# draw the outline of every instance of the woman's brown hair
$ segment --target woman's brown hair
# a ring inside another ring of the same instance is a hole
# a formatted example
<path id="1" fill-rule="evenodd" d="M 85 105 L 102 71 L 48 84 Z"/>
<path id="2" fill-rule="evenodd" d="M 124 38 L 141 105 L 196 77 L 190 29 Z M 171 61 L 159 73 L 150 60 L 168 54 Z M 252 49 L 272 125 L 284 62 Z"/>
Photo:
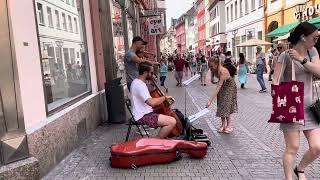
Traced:
<path id="1" fill-rule="evenodd" d="M 219 70 L 220 64 L 220 60 L 218 56 L 213 56 L 209 58 L 208 65 L 211 71 L 215 74 L 217 74 Z M 210 67 L 210 64 L 217 65 L 218 68 L 216 69 L 212 69 L 212 67 Z"/>

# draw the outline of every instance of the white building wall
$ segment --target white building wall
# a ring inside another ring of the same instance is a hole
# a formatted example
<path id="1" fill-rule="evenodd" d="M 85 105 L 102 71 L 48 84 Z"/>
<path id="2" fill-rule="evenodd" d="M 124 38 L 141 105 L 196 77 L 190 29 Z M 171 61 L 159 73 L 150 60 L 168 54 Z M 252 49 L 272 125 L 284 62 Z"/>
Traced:
<path id="1" fill-rule="evenodd" d="M 263 22 L 264 14 L 263 3 L 260 7 L 258 0 L 255 1 L 255 8 L 256 9 L 252 10 L 251 0 L 242 0 L 242 4 L 240 6 L 240 0 L 229 0 L 225 2 L 226 20 L 227 45 L 227 50 L 232 52 L 233 56 L 238 57 L 239 52 L 243 52 L 246 56 L 247 60 L 251 62 L 255 62 L 254 56 L 255 52 L 255 48 L 247 47 L 249 48 L 235 48 L 235 52 L 233 52 L 233 43 L 232 39 L 235 37 L 240 39 L 239 43 L 244 42 L 241 37 L 245 35 L 246 37 L 245 41 L 248 40 L 248 32 L 252 32 L 253 38 L 258 38 L 258 32 L 263 32 Z M 248 14 L 246 14 L 245 1 L 248 1 Z M 231 19 L 231 4 L 233 4 L 233 18 L 231 22 Z M 235 2 L 237 1 L 237 13 L 235 17 Z M 242 17 L 240 17 L 240 8 L 242 8 Z M 227 7 L 229 7 L 229 12 L 227 15 Z M 230 18 L 228 23 L 227 18 Z M 264 36 L 261 37 L 264 39 Z"/>
<path id="2" fill-rule="evenodd" d="M 217 34 L 212 37 L 213 41 L 213 44 L 216 45 L 223 43 L 226 43 L 226 37 L 225 32 L 226 28 L 225 13 L 225 2 L 221 1 L 219 1 L 211 10 L 210 12 L 213 12 L 216 7 L 217 9 L 217 15 L 214 19 L 210 21 L 210 28 L 211 30 L 214 25 L 215 24 L 219 23 L 219 27 L 215 27 L 217 28 Z"/>

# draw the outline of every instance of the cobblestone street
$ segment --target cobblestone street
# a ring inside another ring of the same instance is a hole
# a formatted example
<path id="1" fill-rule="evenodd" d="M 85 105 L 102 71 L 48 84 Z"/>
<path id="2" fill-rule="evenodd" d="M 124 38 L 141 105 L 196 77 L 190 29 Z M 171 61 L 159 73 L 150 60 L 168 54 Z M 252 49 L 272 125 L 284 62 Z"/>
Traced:
<path id="1" fill-rule="evenodd" d="M 282 154 L 284 147 L 283 137 L 278 124 L 271 124 L 267 123 L 271 109 L 271 98 L 268 93 L 258 94 L 259 88 L 254 75 L 250 75 L 245 89 L 238 89 L 238 100 L 239 112 L 233 115 L 235 131 L 231 135 L 217 133 L 217 129 L 220 125 L 220 119 L 215 117 L 216 107 L 216 103 L 211 107 L 211 111 L 193 124 L 197 127 L 203 128 L 205 132 L 209 135 L 212 145 L 209 147 L 207 156 L 203 159 L 192 159 L 185 155 L 182 160 L 166 164 L 141 167 L 135 170 L 131 169 L 123 169 L 111 168 L 109 164 L 110 151 L 109 147 L 114 143 L 124 142 L 127 128 L 126 124 L 107 124 L 100 127 L 93 133 L 75 150 L 54 168 L 48 175 L 44 177 L 45 180 L 58 179 L 118 179 L 122 180 L 137 179 L 160 179 L 167 180 L 174 179 L 176 180 L 181 179 L 185 180 L 190 179 L 233 179 L 237 180 L 276 179 L 283 179 L 282 160 Z M 186 92 L 187 96 L 187 115 L 191 115 L 202 109 L 205 105 L 215 86 L 211 84 L 207 86 L 200 86 L 200 82 L 197 80 L 188 87 Z M 173 105 L 184 113 L 185 89 L 176 87 L 172 72 L 167 83 L 169 87 L 169 95 L 173 96 L 177 102 Z M 316 160 L 306 171 L 307 178 L 316 180 L 320 179 L 320 160 Z M 300 161 L 303 152 L 307 149 L 307 142 L 302 135 L 300 152 L 298 158 Z M 134 128 L 131 132 L 131 137 L 138 136 Z"/>

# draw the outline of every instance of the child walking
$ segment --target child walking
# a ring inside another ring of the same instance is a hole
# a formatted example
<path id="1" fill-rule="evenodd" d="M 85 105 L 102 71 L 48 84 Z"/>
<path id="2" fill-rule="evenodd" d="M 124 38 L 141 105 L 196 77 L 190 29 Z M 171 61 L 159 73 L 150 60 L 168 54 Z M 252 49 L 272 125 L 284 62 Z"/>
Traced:
<path id="1" fill-rule="evenodd" d="M 168 66 L 164 63 L 163 59 L 160 63 L 160 78 L 161 86 L 165 88 L 166 92 L 168 92 L 168 89 L 165 85 L 165 81 L 168 75 Z"/>

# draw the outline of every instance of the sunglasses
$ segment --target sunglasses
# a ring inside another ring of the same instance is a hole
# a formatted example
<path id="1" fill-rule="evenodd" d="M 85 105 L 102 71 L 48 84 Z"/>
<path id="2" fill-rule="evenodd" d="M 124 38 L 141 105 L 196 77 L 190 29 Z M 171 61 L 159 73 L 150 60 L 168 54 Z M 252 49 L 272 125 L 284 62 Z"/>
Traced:
<path id="1" fill-rule="evenodd" d="M 278 50 L 282 50 L 282 47 L 277 47 Z"/>

